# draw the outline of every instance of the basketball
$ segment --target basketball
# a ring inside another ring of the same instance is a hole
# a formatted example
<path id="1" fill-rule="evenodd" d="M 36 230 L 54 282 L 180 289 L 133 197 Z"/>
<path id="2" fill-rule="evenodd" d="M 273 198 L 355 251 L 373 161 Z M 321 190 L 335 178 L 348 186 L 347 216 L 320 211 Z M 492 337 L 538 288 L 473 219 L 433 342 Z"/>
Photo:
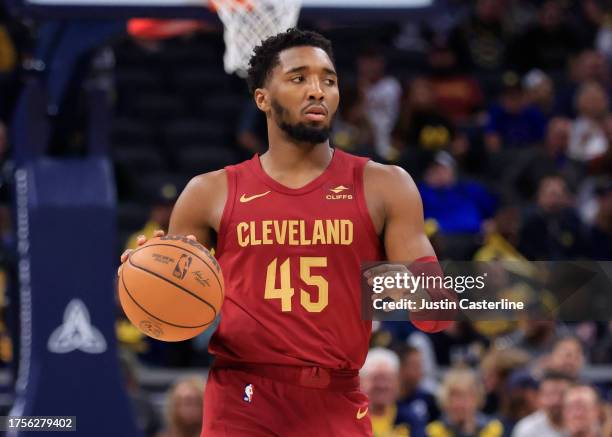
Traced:
<path id="1" fill-rule="evenodd" d="M 224 298 L 224 285 L 220 266 L 210 252 L 196 241 L 179 236 L 166 236 L 152 239 L 131 254 L 120 270 L 118 281 L 119 298 L 124 312 L 133 325 L 146 335 L 159 340 L 172 342 L 185 340 L 195 337 L 210 326 L 219 312 Z"/>

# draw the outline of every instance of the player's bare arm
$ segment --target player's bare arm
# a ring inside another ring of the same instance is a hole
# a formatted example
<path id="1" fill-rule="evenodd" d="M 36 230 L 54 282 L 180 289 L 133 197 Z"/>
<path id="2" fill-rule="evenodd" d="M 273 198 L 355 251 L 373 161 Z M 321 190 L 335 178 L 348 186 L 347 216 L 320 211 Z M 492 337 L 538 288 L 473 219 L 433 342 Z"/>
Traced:
<path id="1" fill-rule="evenodd" d="M 434 251 L 425 233 L 422 202 L 417 187 L 408 173 L 400 167 L 375 163 L 371 161 L 365 166 L 364 177 L 364 182 L 366 201 L 374 226 L 377 232 L 383 239 L 386 256 L 389 261 L 407 262 L 430 256 L 435 256 Z"/>
<path id="2" fill-rule="evenodd" d="M 175 204 L 170 221 L 169 234 L 176 235 L 193 235 L 197 241 L 209 248 L 211 244 L 211 230 L 218 231 L 227 197 L 227 177 L 224 169 L 198 175 L 188 183 Z"/>
<path id="3" fill-rule="evenodd" d="M 423 206 L 417 187 L 408 173 L 399 167 L 369 162 L 364 169 L 364 190 L 369 211 L 376 230 L 383 240 L 387 260 L 392 262 L 377 266 L 364 273 L 372 281 L 373 276 L 410 272 L 408 265 L 415 261 L 427 260 L 427 263 L 419 262 L 416 268 L 428 274 L 442 274 L 437 263 L 429 263 L 435 260 L 435 253 L 424 230 Z M 417 299 L 438 299 L 445 296 L 438 290 L 420 290 L 409 297 Z M 443 329 L 449 323 L 438 323 L 435 328 L 424 325 L 430 323 L 412 319 L 414 323 L 421 329 L 433 332 Z M 405 297 L 405 289 L 386 290 L 385 295 L 396 300 Z M 419 314 L 420 318 L 427 321 L 427 314 Z M 440 314 L 428 315 L 438 320 Z"/>
<path id="4" fill-rule="evenodd" d="M 211 242 L 210 233 L 211 229 L 218 231 L 227 195 L 227 183 L 225 170 L 219 170 L 202 174 L 195 177 L 188 183 L 174 206 L 169 227 L 169 235 L 183 235 L 195 239 L 206 247 L 210 248 Z M 134 249 L 127 249 L 121 256 L 121 263 L 125 262 Z M 144 235 L 140 235 L 137 240 L 138 247 L 143 245 L 148 241 Z M 164 230 L 156 230 L 153 237 L 160 237 L 164 235 Z"/>

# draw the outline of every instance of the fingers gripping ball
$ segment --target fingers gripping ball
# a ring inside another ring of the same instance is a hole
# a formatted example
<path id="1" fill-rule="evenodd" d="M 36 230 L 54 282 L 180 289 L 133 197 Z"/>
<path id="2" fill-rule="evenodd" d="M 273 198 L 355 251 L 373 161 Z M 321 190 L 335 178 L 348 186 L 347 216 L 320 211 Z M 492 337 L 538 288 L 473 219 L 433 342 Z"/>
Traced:
<path id="1" fill-rule="evenodd" d="M 208 250 L 194 240 L 179 236 L 165 236 L 152 239 L 131 254 L 120 270 L 118 282 L 119 297 L 123 309 L 131 323 L 148 336 L 165 341 L 179 341 L 189 339 L 199 334 L 212 324 L 220 310 L 224 296 L 224 286 L 222 273 L 218 263 Z"/>

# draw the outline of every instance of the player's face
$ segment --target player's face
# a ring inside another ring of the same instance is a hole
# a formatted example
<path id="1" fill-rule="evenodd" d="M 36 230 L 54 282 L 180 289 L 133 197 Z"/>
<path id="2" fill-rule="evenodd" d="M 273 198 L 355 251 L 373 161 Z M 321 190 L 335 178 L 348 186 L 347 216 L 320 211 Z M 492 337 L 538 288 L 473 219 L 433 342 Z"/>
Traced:
<path id="1" fill-rule="evenodd" d="M 315 144 L 323 142 L 328 139 L 332 121 L 338 107 L 339 95 L 336 72 L 330 59 L 324 50 L 315 47 L 305 46 L 292 48 L 282 51 L 279 55 L 279 63 L 272 71 L 266 87 L 270 113 L 274 121 L 285 133 L 298 142 L 302 143 Z"/>

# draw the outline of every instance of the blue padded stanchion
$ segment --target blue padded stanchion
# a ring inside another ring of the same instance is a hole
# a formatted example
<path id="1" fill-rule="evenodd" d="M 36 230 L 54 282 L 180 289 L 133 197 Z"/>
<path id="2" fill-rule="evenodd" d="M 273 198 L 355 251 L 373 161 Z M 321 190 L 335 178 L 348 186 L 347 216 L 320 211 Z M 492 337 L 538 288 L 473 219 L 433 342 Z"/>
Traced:
<path id="1" fill-rule="evenodd" d="M 76 433 L 60 434 L 93 437 L 139 437 L 119 366 L 115 334 L 116 305 L 114 289 L 115 191 L 111 164 L 105 158 L 92 157 L 84 159 L 38 159 L 17 170 L 15 184 L 20 286 L 21 342 L 16 400 L 10 416 L 76 416 Z M 9 436 L 35 436 L 29 431 L 8 432 Z"/>

